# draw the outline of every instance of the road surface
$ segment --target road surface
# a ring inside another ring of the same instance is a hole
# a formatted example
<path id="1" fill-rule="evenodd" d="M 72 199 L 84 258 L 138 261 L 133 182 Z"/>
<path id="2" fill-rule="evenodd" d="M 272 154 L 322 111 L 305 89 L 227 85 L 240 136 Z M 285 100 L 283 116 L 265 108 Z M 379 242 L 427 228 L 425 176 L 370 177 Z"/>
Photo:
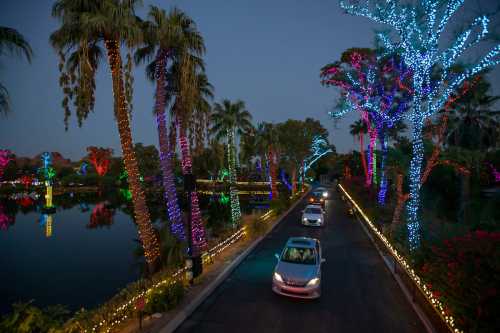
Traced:
<path id="1" fill-rule="evenodd" d="M 300 203 L 251 253 L 233 272 L 175 332 L 180 333 L 202 333 L 206 332 L 249 333 L 271 332 L 275 333 L 350 332 L 405 332 L 426 333 L 424 327 L 368 238 L 357 221 L 346 214 L 345 203 L 340 200 L 336 192 L 332 190 L 333 198 L 326 203 L 326 227 L 321 229 L 306 228 L 300 225 L 301 210 L 305 207 L 305 201 Z M 286 241 L 290 236 L 308 236 L 320 239 L 323 247 L 323 255 L 326 259 L 322 274 L 322 295 L 320 299 L 311 301 L 296 300 L 274 294 L 271 290 L 272 271 L 276 263 L 274 254 L 280 252 Z"/>

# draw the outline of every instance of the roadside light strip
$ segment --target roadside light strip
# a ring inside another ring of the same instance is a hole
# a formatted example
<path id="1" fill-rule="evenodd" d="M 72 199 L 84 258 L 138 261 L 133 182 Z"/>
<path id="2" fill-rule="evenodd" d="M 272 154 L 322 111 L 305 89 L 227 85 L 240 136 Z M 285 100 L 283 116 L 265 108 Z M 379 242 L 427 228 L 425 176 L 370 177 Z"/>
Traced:
<path id="1" fill-rule="evenodd" d="M 154 284 L 144 291 L 140 292 L 115 309 L 108 318 L 112 318 L 109 320 L 101 320 L 99 323 L 95 324 L 91 330 L 85 329 L 83 332 L 87 333 L 92 332 L 104 332 L 109 333 L 113 328 L 126 320 L 130 316 L 122 313 L 126 310 L 134 306 L 139 298 L 144 297 L 146 303 L 149 301 L 147 297 L 157 289 L 166 285 L 170 286 L 177 282 L 182 280 L 185 272 L 187 271 L 187 267 L 183 267 L 168 277 Z M 246 226 L 243 226 L 230 236 L 202 254 L 202 260 L 204 264 L 208 263 L 215 257 L 242 238 L 246 235 Z M 265 222 L 273 215 L 273 210 L 270 210 L 258 218 L 264 222 Z"/>
<path id="2" fill-rule="evenodd" d="M 271 183 L 267 182 L 259 181 L 251 182 L 237 181 L 236 184 L 239 185 L 268 185 Z M 196 182 L 201 183 L 209 183 L 222 184 L 227 182 L 225 181 L 215 180 L 203 179 L 197 179 Z M 279 183 L 281 182 L 276 182 Z"/>
<path id="3" fill-rule="evenodd" d="M 266 195 L 270 193 L 270 191 L 238 191 L 238 194 L 241 195 Z M 201 194 L 210 195 L 221 193 L 223 193 L 223 191 L 219 192 L 215 191 L 208 191 L 198 190 L 197 192 Z"/>
<path id="4" fill-rule="evenodd" d="M 385 246 L 402 267 L 425 297 L 430 304 L 446 324 L 451 331 L 455 333 L 462 333 L 464 332 L 456 327 L 454 317 L 446 314 L 444 310 L 445 308 L 444 304 L 437 298 L 433 296 L 432 291 L 428 288 L 420 277 L 416 274 L 414 270 L 406 260 L 387 239 L 377 228 L 373 223 L 366 215 L 363 211 L 341 184 L 338 184 L 339 187 L 345 195 L 356 208 L 373 232 Z"/>

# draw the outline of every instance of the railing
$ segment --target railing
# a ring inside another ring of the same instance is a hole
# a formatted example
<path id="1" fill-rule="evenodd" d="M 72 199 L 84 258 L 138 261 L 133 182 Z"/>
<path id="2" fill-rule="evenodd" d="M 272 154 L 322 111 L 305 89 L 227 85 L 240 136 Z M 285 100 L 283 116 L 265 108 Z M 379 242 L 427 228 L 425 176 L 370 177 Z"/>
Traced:
<path id="1" fill-rule="evenodd" d="M 454 318 L 450 315 L 446 315 L 444 304 L 432 294 L 432 291 L 426 286 L 424 282 L 415 272 L 404 256 L 400 254 L 397 250 L 389 241 L 385 236 L 375 225 L 351 196 L 343 186 L 339 183 L 339 187 L 343 193 L 357 210 L 365 222 L 369 229 L 378 239 L 384 246 L 388 253 L 390 253 L 411 280 L 416 288 L 420 291 L 431 307 L 435 310 L 437 314 L 444 322 L 451 332 L 458 333 L 462 333 L 462 331 L 456 327 Z"/>

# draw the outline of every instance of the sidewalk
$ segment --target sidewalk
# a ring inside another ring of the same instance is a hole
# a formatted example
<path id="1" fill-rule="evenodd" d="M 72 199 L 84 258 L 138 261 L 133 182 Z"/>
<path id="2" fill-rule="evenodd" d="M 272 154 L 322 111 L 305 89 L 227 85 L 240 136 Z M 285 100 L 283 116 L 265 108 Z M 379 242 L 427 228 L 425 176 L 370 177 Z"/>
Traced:
<path id="1" fill-rule="evenodd" d="M 260 236 L 256 238 L 245 237 L 228 248 L 215 259 L 213 263 L 203 267 L 203 274 L 196 280 L 194 285 L 189 287 L 186 291 L 185 296 L 179 305 L 173 310 L 161 314 L 161 317 L 155 318 L 152 316 L 145 317 L 143 321 L 142 330 L 139 329 L 139 319 L 137 318 L 118 331 L 121 333 L 168 333 L 172 332 L 203 302 L 248 255 L 260 242 L 269 233 L 280 223 L 282 219 L 302 201 L 309 191 L 307 191 L 291 205 L 288 210 L 277 217 L 270 224 L 265 232 Z"/>

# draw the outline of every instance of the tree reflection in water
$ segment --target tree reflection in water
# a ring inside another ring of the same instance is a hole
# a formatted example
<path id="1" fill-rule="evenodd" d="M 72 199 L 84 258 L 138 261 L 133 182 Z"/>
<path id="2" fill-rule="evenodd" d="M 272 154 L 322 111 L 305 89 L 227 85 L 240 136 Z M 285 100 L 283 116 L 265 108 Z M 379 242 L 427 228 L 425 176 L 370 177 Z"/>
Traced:
<path id="1" fill-rule="evenodd" d="M 12 225 L 15 223 L 15 217 L 7 214 L 5 206 L 0 201 L 0 230 L 6 230 Z"/>
<path id="2" fill-rule="evenodd" d="M 87 228 L 92 229 L 105 226 L 110 226 L 114 223 L 113 219 L 115 212 L 115 210 L 111 208 L 108 208 L 106 202 L 102 202 L 96 204 L 92 211 L 89 224 L 87 224 Z"/>

